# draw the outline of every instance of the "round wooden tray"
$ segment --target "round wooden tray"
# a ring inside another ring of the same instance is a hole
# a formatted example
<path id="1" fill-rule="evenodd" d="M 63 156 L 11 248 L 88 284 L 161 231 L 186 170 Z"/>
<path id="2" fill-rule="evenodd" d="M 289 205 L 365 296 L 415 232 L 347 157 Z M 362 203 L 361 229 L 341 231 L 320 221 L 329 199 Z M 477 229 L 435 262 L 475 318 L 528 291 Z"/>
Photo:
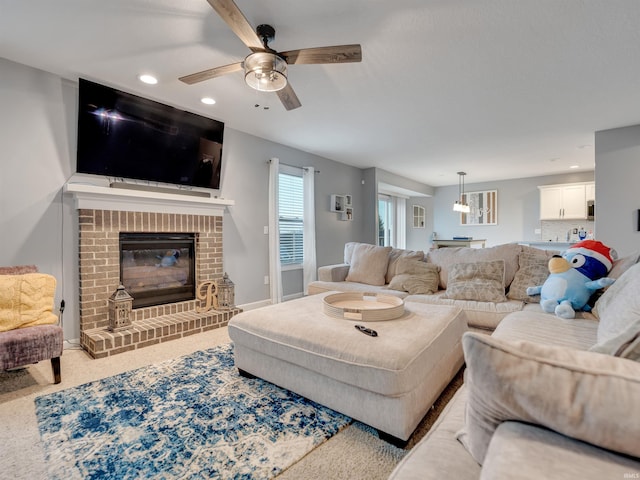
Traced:
<path id="1" fill-rule="evenodd" d="M 403 315 L 404 311 L 404 303 L 402 299 L 391 295 L 370 293 L 345 292 L 327 295 L 324 299 L 324 312 L 328 315 L 337 318 L 351 320 L 374 321 L 383 321 L 395 319 Z"/>

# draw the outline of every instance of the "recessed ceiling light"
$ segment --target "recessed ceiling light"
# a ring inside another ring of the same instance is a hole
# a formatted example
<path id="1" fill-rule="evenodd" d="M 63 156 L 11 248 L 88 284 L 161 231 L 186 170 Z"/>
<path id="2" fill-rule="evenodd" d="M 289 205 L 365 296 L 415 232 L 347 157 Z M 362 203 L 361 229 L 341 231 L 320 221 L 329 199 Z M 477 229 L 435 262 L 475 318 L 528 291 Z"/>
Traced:
<path id="1" fill-rule="evenodd" d="M 158 83 L 158 82 L 157 78 L 151 75 L 147 74 L 143 74 L 138 77 L 141 82 L 151 85 L 154 85 Z"/>
<path id="2" fill-rule="evenodd" d="M 573 169 L 575 169 L 579 168 L 579 165 L 572 165 L 568 168 Z"/>
<path id="3" fill-rule="evenodd" d="M 201 102 L 208 105 L 212 105 L 216 103 L 216 102 L 213 98 L 209 97 L 203 97 L 202 99 L 201 97 Z"/>

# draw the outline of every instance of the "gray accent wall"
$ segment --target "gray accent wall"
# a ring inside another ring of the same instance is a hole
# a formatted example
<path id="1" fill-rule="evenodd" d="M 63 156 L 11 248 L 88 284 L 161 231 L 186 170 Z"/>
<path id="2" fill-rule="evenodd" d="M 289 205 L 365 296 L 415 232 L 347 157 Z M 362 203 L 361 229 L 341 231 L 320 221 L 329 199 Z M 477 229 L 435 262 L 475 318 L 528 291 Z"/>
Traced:
<path id="1" fill-rule="evenodd" d="M 640 232 L 638 232 L 638 211 L 640 207 L 640 125 L 625 127 L 595 132 L 596 167 L 595 171 L 596 185 L 596 238 L 615 249 L 621 257 L 640 250 Z"/>

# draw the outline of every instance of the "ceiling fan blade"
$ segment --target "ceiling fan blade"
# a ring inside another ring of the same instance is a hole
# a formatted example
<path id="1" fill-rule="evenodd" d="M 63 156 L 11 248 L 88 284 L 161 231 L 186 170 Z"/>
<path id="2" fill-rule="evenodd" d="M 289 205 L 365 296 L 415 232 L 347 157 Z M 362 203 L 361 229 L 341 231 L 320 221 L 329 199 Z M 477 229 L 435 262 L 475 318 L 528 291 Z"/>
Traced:
<path id="1" fill-rule="evenodd" d="M 284 52 L 279 52 L 280 56 L 284 57 L 288 64 L 320 64 L 341 63 L 360 62 L 363 58 L 360 44 L 353 44 L 351 45 L 344 45 L 321 47 L 292 50 Z"/>
<path id="2" fill-rule="evenodd" d="M 264 51 L 264 46 L 254 29 L 240 10 L 233 0 L 207 0 L 212 7 L 244 44 L 253 51 Z"/>
<path id="3" fill-rule="evenodd" d="M 280 100 L 284 106 L 288 111 L 301 107 L 301 104 L 297 96 L 289 83 L 282 89 L 276 92 Z"/>
<path id="4" fill-rule="evenodd" d="M 217 67 L 196 73 L 184 76 L 179 78 L 179 80 L 185 83 L 190 85 L 214 78 L 230 73 L 238 71 L 243 70 L 243 62 L 239 62 L 233 64 Z"/>

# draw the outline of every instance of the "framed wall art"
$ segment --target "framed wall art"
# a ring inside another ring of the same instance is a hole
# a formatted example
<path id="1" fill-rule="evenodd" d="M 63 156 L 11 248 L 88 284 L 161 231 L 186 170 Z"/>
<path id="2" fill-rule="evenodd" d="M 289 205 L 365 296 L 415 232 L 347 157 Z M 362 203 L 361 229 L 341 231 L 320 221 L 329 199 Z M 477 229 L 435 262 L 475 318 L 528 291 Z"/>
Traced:
<path id="1" fill-rule="evenodd" d="M 467 192 L 463 193 L 463 202 L 468 204 L 470 208 L 470 213 L 460 213 L 460 225 L 473 225 L 477 226 L 484 225 L 498 225 L 498 213 L 497 190 L 487 190 L 489 191 Z"/>

